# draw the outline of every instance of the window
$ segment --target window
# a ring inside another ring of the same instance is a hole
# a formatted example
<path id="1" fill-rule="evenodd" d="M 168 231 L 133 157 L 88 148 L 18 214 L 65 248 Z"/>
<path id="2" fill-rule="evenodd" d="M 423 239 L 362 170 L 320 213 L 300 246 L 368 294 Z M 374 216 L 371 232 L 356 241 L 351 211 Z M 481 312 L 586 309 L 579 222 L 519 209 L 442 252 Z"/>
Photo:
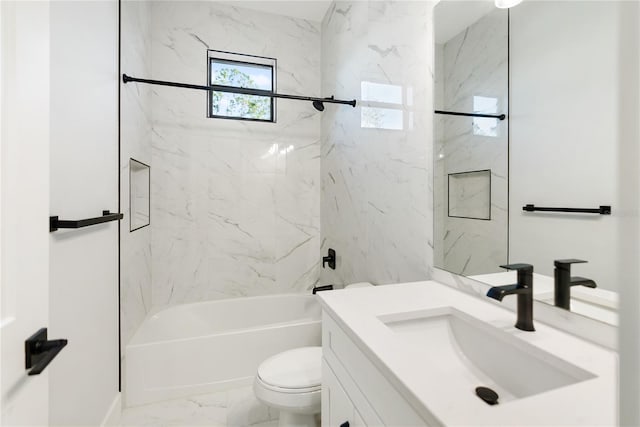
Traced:
<path id="1" fill-rule="evenodd" d="M 361 127 L 392 130 L 403 130 L 405 125 L 405 120 L 403 100 L 403 92 L 404 88 L 402 86 L 365 81 L 361 81 L 361 100 L 363 103 L 361 109 Z M 411 88 L 406 90 L 406 105 L 411 106 Z M 409 114 L 409 119 L 411 122 L 411 114 Z"/>
<path id="2" fill-rule="evenodd" d="M 270 58 L 208 50 L 208 68 L 209 84 L 264 90 L 275 92 L 276 70 L 276 59 Z M 266 96 L 249 95 L 215 91 L 210 91 L 208 97 L 208 118 L 223 118 L 275 122 L 276 117 L 275 113 L 276 99 Z"/>
<path id="3" fill-rule="evenodd" d="M 497 118 L 493 118 L 473 117 L 473 134 L 481 136 L 498 137 L 498 125 L 499 123 Z M 473 96 L 473 110 L 475 113 L 490 114 L 498 114 L 498 99 L 493 97 Z"/>

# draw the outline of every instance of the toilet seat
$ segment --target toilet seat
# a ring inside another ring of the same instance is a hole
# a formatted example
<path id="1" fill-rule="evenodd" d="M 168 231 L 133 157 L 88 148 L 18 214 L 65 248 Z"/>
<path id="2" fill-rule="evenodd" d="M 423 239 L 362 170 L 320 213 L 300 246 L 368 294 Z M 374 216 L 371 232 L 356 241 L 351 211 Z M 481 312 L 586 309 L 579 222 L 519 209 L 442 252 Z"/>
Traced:
<path id="1" fill-rule="evenodd" d="M 294 388 L 296 389 L 289 388 L 285 388 L 272 385 L 265 382 L 259 377 L 257 377 L 256 380 L 263 388 L 276 392 L 280 393 L 301 394 L 314 392 L 322 390 L 320 385 L 306 388 Z"/>
<path id="2" fill-rule="evenodd" d="M 321 387 L 321 369 L 322 347 L 302 347 L 280 353 L 265 360 L 258 368 L 257 378 L 265 388 L 275 391 L 287 393 L 305 393 L 319 390 Z"/>
<path id="3" fill-rule="evenodd" d="M 320 412 L 321 404 L 321 381 L 322 347 L 302 347 L 280 353 L 267 359 L 259 366 L 253 388 L 256 398 L 268 406 L 280 410 L 279 427 L 317 427 L 316 418 Z"/>

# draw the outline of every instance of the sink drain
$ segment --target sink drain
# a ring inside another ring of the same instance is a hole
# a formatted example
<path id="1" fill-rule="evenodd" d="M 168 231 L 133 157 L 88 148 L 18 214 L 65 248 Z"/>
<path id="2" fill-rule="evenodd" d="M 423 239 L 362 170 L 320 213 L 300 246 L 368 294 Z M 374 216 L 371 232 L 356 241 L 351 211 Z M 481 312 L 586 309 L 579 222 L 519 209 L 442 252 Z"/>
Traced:
<path id="1" fill-rule="evenodd" d="M 499 395 L 496 392 L 489 388 L 480 386 L 475 388 L 476 395 L 489 405 L 494 405 L 498 404 Z"/>

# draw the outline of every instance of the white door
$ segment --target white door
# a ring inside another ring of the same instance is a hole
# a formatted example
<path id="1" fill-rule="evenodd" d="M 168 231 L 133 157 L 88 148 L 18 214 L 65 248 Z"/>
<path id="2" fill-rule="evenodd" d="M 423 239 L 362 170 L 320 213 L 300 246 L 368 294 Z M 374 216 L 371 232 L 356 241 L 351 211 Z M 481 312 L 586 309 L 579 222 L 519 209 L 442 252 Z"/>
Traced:
<path id="1" fill-rule="evenodd" d="M 41 328 L 47 327 L 49 315 L 49 122 L 49 3 L 45 1 L 12 1 L 0 0 L 0 330 L 0 401 L 1 425 L 47 425 L 49 417 L 48 403 L 49 387 L 47 369 L 38 375 L 29 375 L 25 365 L 25 340 Z"/>

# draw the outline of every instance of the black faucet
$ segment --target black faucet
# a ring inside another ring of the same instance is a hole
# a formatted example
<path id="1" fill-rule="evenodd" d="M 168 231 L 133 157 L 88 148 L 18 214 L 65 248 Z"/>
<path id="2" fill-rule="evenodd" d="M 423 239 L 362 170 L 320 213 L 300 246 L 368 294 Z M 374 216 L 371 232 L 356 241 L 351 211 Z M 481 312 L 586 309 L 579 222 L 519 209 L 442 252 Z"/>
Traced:
<path id="1" fill-rule="evenodd" d="M 591 288 L 596 288 L 597 284 L 593 280 L 581 277 L 571 277 L 571 264 L 578 263 L 586 263 L 587 261 L 575 259 L 554 260 L 555 269 L 554 272 L 554 283 L 555 287 L 554 292 L 554 302 L 555 306 L 570 310 L 570 288 L 573 286 L 585 286 Z"/>
<path id="2" fill-rule="evenodd" d="M 496 300 L 501 301 L 507 295 L 517 294 L 517 321 L 514 327 L 526 331 L 535 331 L 533 323 L 533 265 L 520 263 L 518 264 L 503 265 L 499 267 L 509 270 L 517 270 L 517 284 L 493 287 L 488 290 L 487 296 Z"/>

